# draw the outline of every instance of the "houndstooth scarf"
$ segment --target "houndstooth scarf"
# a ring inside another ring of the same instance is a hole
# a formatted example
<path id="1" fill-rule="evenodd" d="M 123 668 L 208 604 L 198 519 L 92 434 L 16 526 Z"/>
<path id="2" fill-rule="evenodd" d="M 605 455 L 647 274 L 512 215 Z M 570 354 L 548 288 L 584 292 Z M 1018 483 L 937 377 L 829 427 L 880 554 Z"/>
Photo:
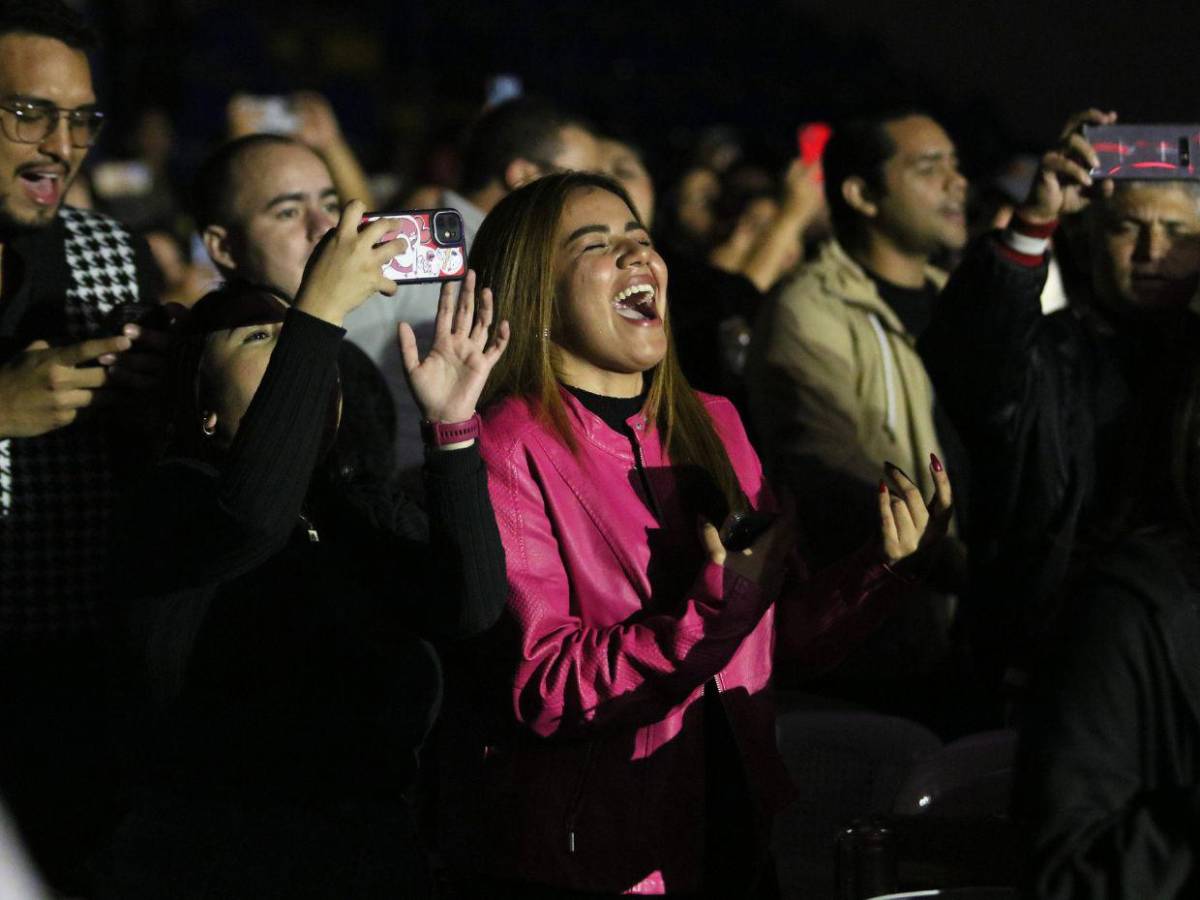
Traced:
<path id="1" fill-rule="evenodd" d="M 88 632 L 96 626 L 95 604 L 103 583 L 114 494 L 111 436 L 95 422 L 76 424 L 36 438 L 0 440 L 0 639 L 63 636 Z M 64 227 L 64 249 L 69 281 L 65 297 L 66 341 L 74 342 L 114 332 L 106 319 L 116 307 L 139 302 L 139 283 L 133 241 L 124 227 L 108 217 L 64 207 L 59 214 Z"/>

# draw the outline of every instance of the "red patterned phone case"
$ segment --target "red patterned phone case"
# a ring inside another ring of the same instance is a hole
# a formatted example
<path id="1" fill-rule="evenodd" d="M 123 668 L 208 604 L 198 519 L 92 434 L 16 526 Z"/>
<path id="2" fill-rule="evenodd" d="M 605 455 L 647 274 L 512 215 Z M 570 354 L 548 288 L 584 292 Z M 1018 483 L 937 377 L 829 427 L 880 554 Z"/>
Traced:
<path id="1" fill-rule="evenodd" d="M 381 219 L 393 220 L 395 227 L 383 236 L 384 242 L 402 236 L 401 250 L 384 265 L 382 274 L 394 281 L 408 284 L 439 282 L 462 279 L 466 273 L 466 256 L 465 235 L 461 215 L 454 209 L 406 210 L 388 213 L 368 213 L 363 216 L 363 225 Z"/>

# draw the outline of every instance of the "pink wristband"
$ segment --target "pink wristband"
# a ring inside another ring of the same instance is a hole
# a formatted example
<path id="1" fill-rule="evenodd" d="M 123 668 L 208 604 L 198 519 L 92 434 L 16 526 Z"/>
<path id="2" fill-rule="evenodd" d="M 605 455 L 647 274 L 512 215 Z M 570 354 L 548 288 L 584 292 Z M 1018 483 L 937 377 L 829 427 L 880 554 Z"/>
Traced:
<path id="1" fill-rule="evenodd" d="M 481 417 L 477 413 L 469 419 L 455 423 L 433 422 L 426 420 L 421 421 L 421 431 L 424 442 L 430 447 L 441 447 L 449 444 L 462 442 L 477 439 L 480 433 Z"/>

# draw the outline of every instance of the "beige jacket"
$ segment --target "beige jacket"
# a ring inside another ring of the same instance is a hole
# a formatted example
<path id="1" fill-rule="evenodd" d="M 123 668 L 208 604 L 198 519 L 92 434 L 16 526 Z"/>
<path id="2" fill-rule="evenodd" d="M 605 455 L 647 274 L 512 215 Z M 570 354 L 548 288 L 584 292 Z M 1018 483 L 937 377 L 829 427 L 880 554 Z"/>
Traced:
<path id="1" fill-rule="evenodd" d="M 930 451 L 942 455 L 934 427 L 932 387 L 911 335 L 879 295 L 873 281 L 834 240 L 823 246 L 820 256 L 777 294 L 759 319 L 748 372 L 753 418 L 771 476 L 796 491 L 803 521 L 820 522 L 822 530 L 847 531 L 843 536 L 829 535 L 833 556 L 862 542 L 878 530 L 860 531 L 877 520 L 876 492 L 885 459 L 901 467 L 929 497 L 934 489 L 928 466 Z M 940 287 L 946 281 L 945 273 L 929 267 L 926 275 Z"/>

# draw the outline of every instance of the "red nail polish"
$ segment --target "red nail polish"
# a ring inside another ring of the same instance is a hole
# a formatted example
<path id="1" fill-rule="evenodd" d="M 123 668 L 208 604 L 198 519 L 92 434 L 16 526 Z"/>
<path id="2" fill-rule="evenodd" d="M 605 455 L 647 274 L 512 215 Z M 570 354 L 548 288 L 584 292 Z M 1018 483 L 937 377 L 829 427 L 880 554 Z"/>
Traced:
<path id="1" fill-rule="evenodd" d="M 936 454 L 931 453 L 930 456 L 932 467 L 935 472 L 942 472 L 944 468 L 942 463 Z"/>
<path id="2" fill-rule="evenodd" d="M 880 480 L 879 485 L 879 492 L 882 496 L 888 494 L 888 488 L 886 484 L 883 480 Z"/>

